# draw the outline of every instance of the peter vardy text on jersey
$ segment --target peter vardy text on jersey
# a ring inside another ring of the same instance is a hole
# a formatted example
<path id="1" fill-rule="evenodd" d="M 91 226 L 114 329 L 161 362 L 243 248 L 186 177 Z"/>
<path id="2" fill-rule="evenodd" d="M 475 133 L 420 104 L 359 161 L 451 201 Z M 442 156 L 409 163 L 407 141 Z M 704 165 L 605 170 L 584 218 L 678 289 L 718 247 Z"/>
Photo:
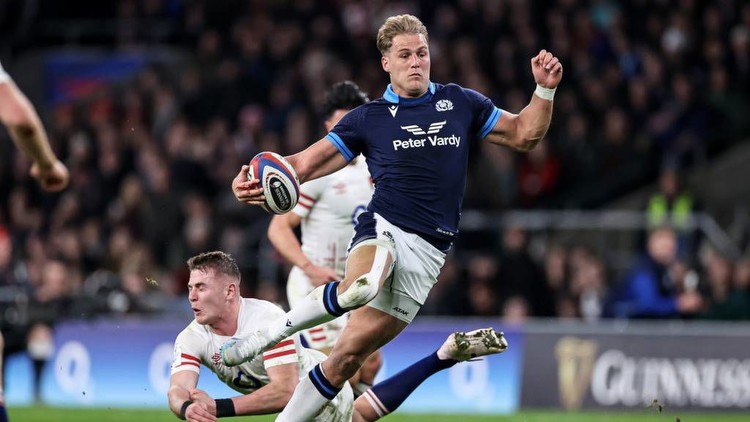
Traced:
<path id="1" fill-rule="evenodd" d="M 447 137 L 433 136 L 429 136 L 426 138 L 422 138 L 414 139 L 410 138 L 407 140 L 394 140 L 393 142 L 394 150 L 402 149 L 426 147 L 424 146 L 428 144 L 432 146 L 450 146 L 459 147 L 461 138 L 460 136 L 452 135 Z"/>

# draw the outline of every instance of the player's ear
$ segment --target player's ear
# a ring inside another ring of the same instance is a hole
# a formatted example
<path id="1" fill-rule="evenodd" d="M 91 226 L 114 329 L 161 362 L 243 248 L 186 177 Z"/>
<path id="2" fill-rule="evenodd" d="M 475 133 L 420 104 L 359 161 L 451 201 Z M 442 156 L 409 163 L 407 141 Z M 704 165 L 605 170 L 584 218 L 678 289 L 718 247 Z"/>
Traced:
<path id="1" fill-rule="evenodd" d="M 239 295 L 238 289 L 238 285 L 235 283 L 230 283 L 228 286 L 227 294 L 227 298 L 238 297 Z"/>
<path id="2" fill-rule="evenodd" d="M 389 63 L 388 58 L 384 55 L 382 56 L 381 57 L 381 63 L 382 67 L 385 72 L 390 73 L 389 67 Z"/>

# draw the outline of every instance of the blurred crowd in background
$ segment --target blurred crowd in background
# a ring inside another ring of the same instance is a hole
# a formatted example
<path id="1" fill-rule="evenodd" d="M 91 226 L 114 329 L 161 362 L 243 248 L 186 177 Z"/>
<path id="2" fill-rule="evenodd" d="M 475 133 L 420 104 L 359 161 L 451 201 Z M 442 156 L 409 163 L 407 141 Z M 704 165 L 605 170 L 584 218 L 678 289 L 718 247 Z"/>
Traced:
<path id="1" fill-rule="evenodd" d="M 242 268 L 244 294 L 285 303 L 284 290 L 288 268 L 265 238 L 269 216 L 259 208 L 238 204 L 229 187 L 239 168 L 260 150 L 295 153 L 324 135 L 319 110 L 324 91 L 333 83 L 350 78 L 373 98 L 380 97 L 387 83 L 373 36 L 387 16 L 406 12 L 419 16 L 429 28 L 433 82 L 455 82 L 488 95 L 501 108 L 518 113 L 535 89 L 528 60 L 543 47 L 554 52 L 565 66 L 565 77 L 556 95 L 554 120 L 544 142 L 526 155 L 476 142 L 471 154 L 465 208 L 495 212 L 513 209 L 597 209 L 629 192 L 664 179 L 644 208 L 655 221 L 655 230 L 641 233 L 628 268 L 613 268 L 602 250 L 574 242 L 547 242 L 540 248 L 530 248 L 535 233 L 519 228 L 491 229 L 457 243 L 422 314 L 502 316 L 512 323 L 533 316 L 579 318 L 626 317 L 750 319 L 750 260 L 705 247 L 692 231 L 661 224 L 687 217 L 702 204 L 677 184 L 683 175 L 750 136 L 750 4 L 739 0 L 529 1 L 524 0 L 394 1 L 132 0 L 75 2 L 0 1 L 0 62 L 18 81 L 25 69 L 16 65 L 28 54 L 54 49 L 120 52 L 166 49 L 178 53 L 179 61 L 149 64 L 121 83 L 105 84 L 74 100 L 35 104 L 44 118 L 52 145 L 71 170 L 71 187 L 59 194 L 43 194 L 28 175 L 29 162 L 4 138 L 0 148 L 0 327 L 26 332 L 39 321 L 49 325 L 62 318 L 91 318 L 106 315 L 191 315 L 186 299 L 187 257 L 216 248 L 234 254 Z"/>

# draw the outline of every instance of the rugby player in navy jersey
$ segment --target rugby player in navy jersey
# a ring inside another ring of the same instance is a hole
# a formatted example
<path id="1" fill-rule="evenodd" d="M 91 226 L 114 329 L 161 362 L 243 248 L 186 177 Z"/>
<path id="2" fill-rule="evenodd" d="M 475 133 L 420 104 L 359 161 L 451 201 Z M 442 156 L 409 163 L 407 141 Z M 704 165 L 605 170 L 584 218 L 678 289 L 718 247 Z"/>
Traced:
<path id="1" fill-rule="evenodd" d="M 551 122 L 553 95 L 562 77 L 562 65 L 552 53 L 542 50 L 529 61 L 537 86 L 528 105 L 518 115 L 499 109 L 484 94 L 452 84 L 442 85 L 430 81 L 430 56 L 427 30 L 419 19 L 410 15 L 389 17 L 377 33 L 382 68 L 391 76 L 383 97 L 350 111 L 325 137 L 298 154 L 287 157 L 302 182 L 324 176 L 342 168 L 360 153 L 366 157 L 369 170 L 375 184 L 375 193 L 366 211 L 359 218 L 348 254 L 346 276 L 341 282 L 332 282 L 313 290 L 308 297 L 264 330 L 246 338 L 228 342 L 222 349 L 222 359 L 226 365 L 237 365 L 252 358 L 295 332 L 332 319 L 350 310 L 356 309 L 328 358 L 309 372 L 309 377 L 298 384 L 292 399 L 277 421 L 305 421 L 331 399 L 371 353 L 395 338 L 412 320 L 425 300 L 457 235 L 466 174 L 469 143 L 484 141 L 522 151 L 531 150 L 544 136 Z M 243 167 L 231 185 L 239 202 L 260 206 L 264 200 L 262 189 L 246 178 L 247 166 Z M 387 392 L 373 388 L 372 394 L 386 410 L 394 406 Z M 505 343 L 501 333 L 486 330 L 487 344 Z M 432 371 L 428 363 L 419 370 Z"/>

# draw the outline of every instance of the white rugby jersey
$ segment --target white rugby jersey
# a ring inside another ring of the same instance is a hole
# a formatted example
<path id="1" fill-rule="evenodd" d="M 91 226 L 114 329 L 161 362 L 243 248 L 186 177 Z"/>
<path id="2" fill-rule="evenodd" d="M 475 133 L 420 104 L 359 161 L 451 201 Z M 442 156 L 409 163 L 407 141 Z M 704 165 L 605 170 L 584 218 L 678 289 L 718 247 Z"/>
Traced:
<path id="1" fill-rule="evenodd" d="M 11 79 L 7 72 L 3 69 L 2 64 L 1 62 L 0 65 L 0 83 L 3 83 L 8 81 Z"/>
<path id="2" fill-rule="evenodd" d="M 221 346 L 232 337 L 214 334 L 209 326 L 198 324 L 194 319 L 177 337 L 174 348 L 174 355 L 171 370 L 172 374 L 187 370 L 199 373 L 201 363 L 216 374 L 219 379 L 231 388 L 243 394 L 249 394 L 270 382 L 266 368 L 297 362 L 300 380 L 318 363 L 325 359 L 325 355 L 319 352 L 301 347 L 295 337 L 286 339 L 264 353 L 247 362 L 235 367 L 228 367 L 222 364 L 219 350 Z M 284 314 L 283 310 L 270 302 L 243 297 L 239 312 L 237 332 L 232 336 L 243 338 L 267 326 L 269 322 Z"/>
<path id="3" fill-rule="evenodd" d="M 353 234 L 353 229 L 359 214 L 365 210 L 372 196 L 374 190 L 364 158 L 360 156 L 355 163 L 327 176 L 304 183 L 300 188 L 301 192 L 298 204 L 293 211 L 301 217 L 302 251 L 315 265 L 333 268 L 343 278 L 344 274 L 347 250 Z"/>

